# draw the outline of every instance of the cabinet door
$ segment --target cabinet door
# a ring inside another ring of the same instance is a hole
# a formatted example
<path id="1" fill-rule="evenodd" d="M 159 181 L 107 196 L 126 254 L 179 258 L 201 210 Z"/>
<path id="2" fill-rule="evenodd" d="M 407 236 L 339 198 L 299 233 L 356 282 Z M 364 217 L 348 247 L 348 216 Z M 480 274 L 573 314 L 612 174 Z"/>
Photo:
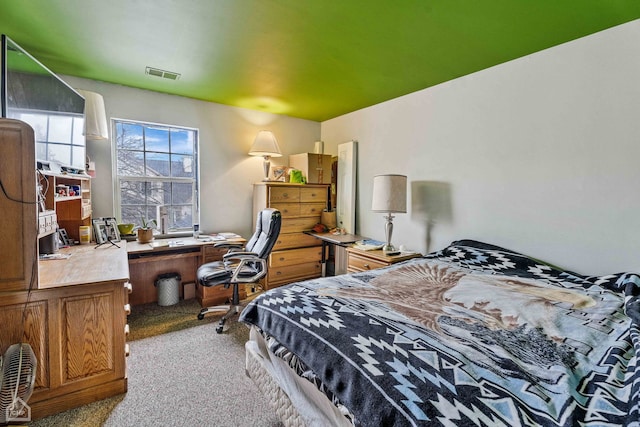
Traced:
<path id="1" fill-rule="evenodd" d="M 4 298 L 7 305 L 0 305 L 0 350 L 0 354 L 4 354 L 11 345 L 23 342 L 29 343 L 37 359 L 35 390 L 44 389 L 49 388 L 49 365 L 48 361 L 49 345 L 47 333 L 47 324 L 48 306 L 46 300 L 31 301 L 25 306 L 26 296 L 13 294 Z M 38 299 L 37 295 L 31 299 Z"/>
<path id="2" fill-rule="evenodd" d="M 20 121 L 8 119 L 0 119 L 0 179 L 7 195 L 0 193 L 0 230 L 2 230 L 2 243 L 0 247 L 0 291 L 27 290 L 32 282 L 37 282 L 37 218 L 35 164 L 35 144 L 33 131 L 30 126 Z"/>
<path id="3" fill-rule="evenodd" d="M 124 305 L 126 299 L 125 290 L 121 283 L 112 286 L 102 287 L 103 291 L 94 291 L 73 295 L 63 296 L 58 300 L 60 317 L 59 324 L 62 364 L 59 378 L 61 385 L 70 384 L 78 385 L 84 382 L 92 383 L 92 379 L 102 378 L 101 381 L 123 377 L 125 368 L 124 363 L 124 352 L 125 344 L 124 331 L 126 320 Z"/>

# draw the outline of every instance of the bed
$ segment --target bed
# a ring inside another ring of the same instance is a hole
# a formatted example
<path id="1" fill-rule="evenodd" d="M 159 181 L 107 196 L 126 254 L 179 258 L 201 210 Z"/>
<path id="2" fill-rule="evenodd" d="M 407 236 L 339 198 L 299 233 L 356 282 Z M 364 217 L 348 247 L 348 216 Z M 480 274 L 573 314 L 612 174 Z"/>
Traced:
<path id="1" fill-rule="evenodd" d="M 589 278 L 506 249 L 476 241 L 462 240 L 430 255 L 372 271 L 299 282 L 268 291 L 254 300 L 239 317 L 252 328 L 247 348 L 247 373 L 271 401 L 286 426 L 330 426 L 578 426 L 640 425 L 640 372 L 638 368 L 640 307 L 640 277 L 629 272 Z"/>

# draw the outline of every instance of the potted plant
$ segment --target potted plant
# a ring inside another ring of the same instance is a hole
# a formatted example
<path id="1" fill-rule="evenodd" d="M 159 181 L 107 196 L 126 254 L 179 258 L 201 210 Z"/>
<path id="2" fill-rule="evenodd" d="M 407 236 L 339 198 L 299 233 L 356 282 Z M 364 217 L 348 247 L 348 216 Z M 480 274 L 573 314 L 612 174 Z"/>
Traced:
<path id="1" fill-rule="evenodd" d="M 149 242 L 154 239 L 153 234 L 153 230 L 157 224 L 156 220 L 152 219 L 147 221 L 143 216 L 142 219 L 142 225 L 137 228 L 137 240 L 141 243 L 145 243 Z"/>

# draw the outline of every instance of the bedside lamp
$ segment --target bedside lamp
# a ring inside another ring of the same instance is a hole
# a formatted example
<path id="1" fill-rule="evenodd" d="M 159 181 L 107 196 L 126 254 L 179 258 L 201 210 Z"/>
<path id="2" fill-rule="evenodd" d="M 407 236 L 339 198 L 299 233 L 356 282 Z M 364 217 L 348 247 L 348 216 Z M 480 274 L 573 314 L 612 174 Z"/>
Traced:
<path id="1" fill-rule="evenodd" d="M 265 159 L 263 164 L 265 177 L 262 181 L 269 181 L 270 163 L 270 157 L 280 157 L 282 156 L 276 139 L 272 132 L 263 130 L 258 133 L 248 154 L 254 156 L 261 156 Z"/>
<path id="2" fill-rule="evenodd" d="M 378 175 L 374 177 L 373 186 L 372 211 L 387 213 L 385 227 L 386 243 L 383 248 L 383 252 L 388 255 L 395 254 L 399 252 L 391 243 L 391 239 L 393 230 L 393 213 L 406 213 L 407 177 L 403 175 Z"/>

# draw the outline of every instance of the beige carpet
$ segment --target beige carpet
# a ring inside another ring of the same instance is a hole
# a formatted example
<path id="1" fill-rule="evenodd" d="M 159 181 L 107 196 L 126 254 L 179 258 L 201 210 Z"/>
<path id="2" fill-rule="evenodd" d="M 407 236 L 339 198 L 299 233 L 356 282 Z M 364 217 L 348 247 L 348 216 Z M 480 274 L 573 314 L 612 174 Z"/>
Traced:
<path id="1" fill-rule="evenodd" d="M 227 329 L 223 334 L 215 334 L 215 327 L 221 315 L 210 315 L 201 321 L 196 318 L 201 306 L 194 300 L 188 300 L 169 307 L 161 307 L 155 304 L 134 307 L 129 317 L 131 354 L 127 361 L 128 367 L 129 391 L 125 394 L 100 401 L 29 423 L 33 427 L 67 426 L 71 427 L 154 426 L 160 425 L 181 426 L 250 426 L 274 427 L 281 426 L 274 413 L 253 383 L 244 373 L 244 344 L 248 338 L 248 328 L 234 319 L 228 322 Z"/>

